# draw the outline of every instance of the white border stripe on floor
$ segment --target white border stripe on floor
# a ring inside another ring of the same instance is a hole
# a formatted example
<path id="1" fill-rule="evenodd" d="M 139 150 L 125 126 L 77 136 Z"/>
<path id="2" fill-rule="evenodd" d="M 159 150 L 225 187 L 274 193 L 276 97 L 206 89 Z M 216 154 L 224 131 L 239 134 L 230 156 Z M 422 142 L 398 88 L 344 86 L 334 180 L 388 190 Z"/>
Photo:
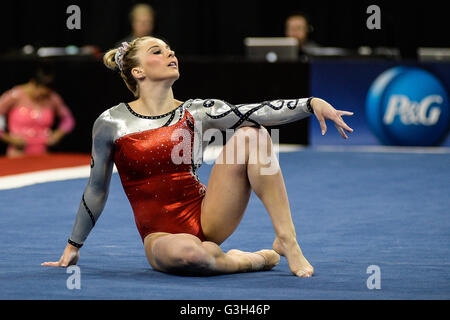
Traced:
<path id="1" fill-rule="evenodd" d="M 18 174 L 0 177 L 0 190 L 4 190 L 24 187 L 40 183 L 59 181 L 89 177 L 90 173 L 90 168 L 89 164 L 84 166 L 80 166 L 68 168 L 45 170 L 38 171 L 27 173 Z M 204 162 L 207 164 L 212 164 L 220 153 L 223 147 L 222 146 L 216 147 L 210 146 L 205 150 L 204 157 Z M 306 146 L 285 144 L 281 144 L 279 147 L 279 152 L 293 152 L 301 150 Z M 118 172 L 114 164 L 114 166 L 113 172 Z"/>
<path id="2" fill-rule="evenodd" d="M 89 177 L 90 173 L 90 168 L 89 164 L 84 166 L 79 166 L 75 167 L 45 170 L 0 177 L 0 190 L 13 189 L 40 183 L 59 181 Z M 114 166 L 114 172 L 118 171 Z"/>
<path id="3" fill-rule="evenodd" d="M 46 170 L 0 177 L 0 190 L 4 190 L 18 188 L 40 183 L 66 180 L 82 178 L 88 178 L 90 174 L 90 165 L 56 169 Z M 303 150 L 311 150 L 321 152 L 363 152 L 386 153 L 403 153 L 426 154 L 450 154 L 450 147 L 404 147 L 382 146 L 338 146 L 328 145 L 307 147 L 302 145 L 279 144 L 279 152 L 295 152 Z M 205 151 L 203 159 L 205 164 L 212 164 L 220 153 L 223 146 L 209 146 Z M 115 165 L 112 172 L 117 172 Z"/>
<path id="4" fill-rule="evenodd" d="M 76 167 L 68 168 L 45 170 L 33 172 L 0 177 L 0 190 L 18 188 L 35 184 L 48 182 L 65 180 L 72 179 L 89 177 L 90 171 L 90 165 L 80 166 Z"/>

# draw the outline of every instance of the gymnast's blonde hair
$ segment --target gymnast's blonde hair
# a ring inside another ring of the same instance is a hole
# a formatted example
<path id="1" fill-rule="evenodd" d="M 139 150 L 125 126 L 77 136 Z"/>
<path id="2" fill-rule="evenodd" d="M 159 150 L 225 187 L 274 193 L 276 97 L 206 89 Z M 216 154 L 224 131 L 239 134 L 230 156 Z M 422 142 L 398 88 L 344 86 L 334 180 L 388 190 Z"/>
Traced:
<path id="1" fill-rule="evenodd" d="M 131 73 L 131 70 L 139 65 L 137 54 L 139 47 L 141 43 L 152 38 L 149 36 L 137 38 L 130 42 L 127 47 L 121 58 L 122 60 L 122 67 L 120 71 L 119 66 L 115 59 L 118 48 L 109 50 L 104 56 L 103 59 L 105 66 L 112 70 L 118 71 L 120 74 L 126 85 L 136 98 L 139 97 L 139 90 L 138 85 L 136 80 Z"/>

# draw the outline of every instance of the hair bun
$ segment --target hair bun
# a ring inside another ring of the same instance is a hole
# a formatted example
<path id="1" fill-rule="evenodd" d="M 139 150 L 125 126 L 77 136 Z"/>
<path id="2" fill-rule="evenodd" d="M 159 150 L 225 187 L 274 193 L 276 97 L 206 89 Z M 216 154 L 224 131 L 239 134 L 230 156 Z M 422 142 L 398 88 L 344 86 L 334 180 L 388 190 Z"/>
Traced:
<path id="1" fill-rule="evenodd" d="M 112 70 L 118 71 L 119 69 L 119 68 L 115 60 L 115 56 L 117 51 L 119 51 L 116 49 L 112 49 L 105 53 L 105 54 L 103 58 L 104 65 L 108 68 Z"/>

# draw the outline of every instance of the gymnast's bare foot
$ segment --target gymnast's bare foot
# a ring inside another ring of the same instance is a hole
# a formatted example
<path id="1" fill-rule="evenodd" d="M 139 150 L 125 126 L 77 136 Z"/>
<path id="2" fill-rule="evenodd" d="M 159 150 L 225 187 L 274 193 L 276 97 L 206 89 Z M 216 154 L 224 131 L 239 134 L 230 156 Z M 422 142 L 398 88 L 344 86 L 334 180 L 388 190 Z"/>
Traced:
<path id="1" fill-rule="evenodd" d="M 252 266 L 252 271 L 266 271 L 270 270 L 278 264 L 280 260 L 279 254 L 273 250 L 266 249 L 255 252 L 246 252 L 236 249 L 232 249 L 227 252 L 227 254 L 234 255 L 239 255 L 247 257 L 250 261 Z"/>
<path id="2" fill-rule="evenodd" d="M 293 274 L 299 277 L 311 277 L 314 273 L 314 269 L 304 256 L 296 240 L 282 242 L 279 238 L 276 238 L 273 244 L 273 249 L 279 254 L 286 257 L 288 261 L 289 268 Z"/>

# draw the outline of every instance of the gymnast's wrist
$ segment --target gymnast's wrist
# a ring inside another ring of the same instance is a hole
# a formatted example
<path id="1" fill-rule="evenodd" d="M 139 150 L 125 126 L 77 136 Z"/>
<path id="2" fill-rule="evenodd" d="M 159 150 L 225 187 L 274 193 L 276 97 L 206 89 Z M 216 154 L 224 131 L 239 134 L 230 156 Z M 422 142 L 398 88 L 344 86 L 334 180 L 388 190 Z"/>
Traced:
<path id="1" fill-rule="evenodd" d="M 75 249 L 79 250 L 83 245 L 83 244 L 78 243 L 74 241 L 69 238 L 68 241 L 68 246 L 69 246 Z"/>
<path id="2" fill-rule="evenodd" d="M 313 97 L 309 97 L 307 100 L 306 105 L 308 112 L 311 112 L 309 113 L 314 114 L 314 103 L 316 103 L 318 99 L 319 98 Z"/>

